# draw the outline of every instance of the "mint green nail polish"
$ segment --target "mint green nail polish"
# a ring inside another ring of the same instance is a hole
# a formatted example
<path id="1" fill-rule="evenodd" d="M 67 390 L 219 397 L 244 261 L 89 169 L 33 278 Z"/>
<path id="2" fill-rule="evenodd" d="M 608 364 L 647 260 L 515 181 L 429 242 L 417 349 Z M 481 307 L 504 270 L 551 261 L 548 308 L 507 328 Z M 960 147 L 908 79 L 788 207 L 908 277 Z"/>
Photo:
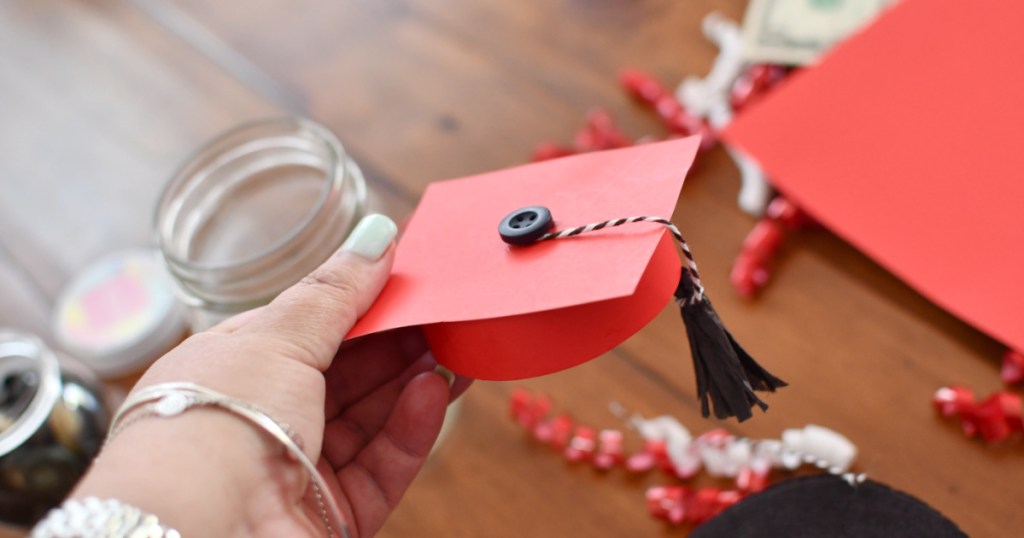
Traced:
<path id="1" fill-rule="evenodd" d="M 340 251 L 355 254 L 372 261 L 380 259 L 396 236 L 398 229 L 396 224 L 387 216 L 380 214 L 370 214 L 363 218 L 353 230 L 342 246 Z"/>

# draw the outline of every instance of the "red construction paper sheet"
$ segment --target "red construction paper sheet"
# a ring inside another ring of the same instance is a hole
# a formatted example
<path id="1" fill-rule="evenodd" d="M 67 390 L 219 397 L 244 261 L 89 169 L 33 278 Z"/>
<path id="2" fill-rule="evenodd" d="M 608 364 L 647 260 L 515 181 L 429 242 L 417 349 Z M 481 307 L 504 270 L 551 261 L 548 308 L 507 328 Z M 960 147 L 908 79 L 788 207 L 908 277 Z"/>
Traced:
<path id="1" fill-rule="evenodd" d="M 1014 349 L 1024 349 L 1022 268 L 1024 264 L 1024 182 L 1020 176 L 1024 157 L 1024 72 L 1017 64 L 1024 49 L 1024 3 L 1005 0 L 903 0 L 861 33 L 834 48 L 818 66 L 804 70 L 734 120 L 723 137 L 758 159 L 777 187 L 832 229 L 938 304 Z"/>
<path id="2" fill-rule="evenodd" d="M 510 247 L 499 238 L 498 224 L 507 214 L 526 206 L 541 205 L 550 209 L 558 229 L 611 219 L 639 215 L 671 217 L 687 171 L 695 155 L 700 139 L 694 138 L 563 158 L 430 185 L 398 244 L 393 272 L 387 285 L 372 308 L 349 334 L 348 338 L 405 326 L 424 326 L 438 360 L 457 373 L 483 379 L 515 379 L 551 373 L 591 359 L 620 343 L 645 325 L 668 303 L 678 282 L 681 263 L 675 247 L 660 224 L 638 223 L 524 247 Z"/>

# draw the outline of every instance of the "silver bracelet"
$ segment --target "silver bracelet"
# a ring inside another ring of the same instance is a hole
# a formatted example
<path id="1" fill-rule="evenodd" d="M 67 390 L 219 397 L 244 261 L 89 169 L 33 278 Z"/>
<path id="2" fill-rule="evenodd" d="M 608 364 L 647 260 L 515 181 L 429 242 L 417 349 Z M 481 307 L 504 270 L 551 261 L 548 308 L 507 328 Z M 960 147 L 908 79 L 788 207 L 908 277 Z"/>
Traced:
<path id="1" fill-rule="evenodd" d="M 81 501 L 74 499 L 67 500 L 58 508 L 53 509 L 33 529 L 30 538 L 133 538 L 137 537 L 154 538 L 182 538 L 178 531 L 161 525 L 156 516 L 145 513 L 133 506 L 126 505 L 113 499 L 101 500 L 92 496 Z"/>
<path id="2" fill-rule="evenodd" d="M 216 407 L 230 412 L 247 420 L 267 433 L 283 446 L 289 458 L 300 463 L 309 474 L 312 487 L 328 537 L 334 537 L 336 528 L 343 538 L 350 538 L 348 526 L 323 478 L 302 448 L 302 440 L 285 424 L 279 423 L 267 413 L 253 404 L 227 396 L 208 388 L 189 382 L 172 382 L 150 386 L 131 394 L 114 416 L 107 439 L 108 443 L 125 428 L 147 417 L 174 417 L 194 407 Z"/>

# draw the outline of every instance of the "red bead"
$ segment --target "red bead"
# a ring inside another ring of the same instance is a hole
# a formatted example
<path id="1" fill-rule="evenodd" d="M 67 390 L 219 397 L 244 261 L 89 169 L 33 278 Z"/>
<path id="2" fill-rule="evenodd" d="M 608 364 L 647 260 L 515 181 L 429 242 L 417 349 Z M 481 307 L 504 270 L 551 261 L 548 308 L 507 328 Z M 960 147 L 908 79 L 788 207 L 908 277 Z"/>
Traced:
<path id="1" fill-rule="evenodd" d="M 972 416 L 967 419 L 987 443 L 997 443 L 1009 437 L 1013 432 L 1005 412 L 1003 399 L 998 392 L 977 405 Z M 1017 403 L 1019 407 L 1019 397 Z"/>
<path id="2" fill-rule="evenodd" d="M 765 214 L 768 218 L 776 221 L 791 230 L 797 230 L 807 228 L 817 224 L 813 218 L 785 197 L 779 195 L 768 204 Z"/>
<path id="3" fill-rule="evenodd" d="M 536 424 L 533 429 L 533 436 L 539 441 L 548 445 L 557 450 L 561 450 L 565 448 L 569 441 L 573 427 L 573 423 L 572 419 L 569 415 L 563 414 L 555 417 L 543 419 Z"/>
<path id="4" fill-rule="evenodd" d="M 758 471 L 750 467 L 743 467 L 737 476 L 736 481 L 737 488 L 741 491 L 747 493 L 753 493 L 761 491 L 768 485 L 769 477 L 769 472 L 767 469 L 763 471 Z"/>
<path id="5" fill-rule="evenodd" d="M 605 429 L 598 434 L 599 446 L 597 451 L 592 460 L 592 464 L 597 468 L 601 470 L 607 470 L 612 468 L 617 465 L 621 464 L 624 460 L 623 433 L 617 430 Z"/>
<path id="6" fill-rule="evenodd" d="M 576 154 L 576 150 L 552 143 L 545 143 L 540 145 L 535 149 L 531 159 L 532 162 L 537 162 Z"/>
<path id="7" fill-rule="evenodd" d="M 730 280 L 736 290 L 745 298 L 751 298 L 766 285 L 770 277 L 770 265 L 785 237 L 785 233 L 781 224 L 774 220 L 766 217 L 761 219 L 748 234 L 741 247 L 741 251 L 734 262 L 730 275 Z"/>
<path id="8" fill-rule="evenodd" d="M 526 390 L 521 388 L 517 388 L 512 393 L 510 400 L 510 414 L 520 425 L 528 428 L 533 426 L 536 420 L 532 411 L 533 399 L 532 395 Z"/>
<path id="9" fill-rule="evenodd" d="M 656 79 L 643 71 L 632 69 L 623 72 L 620 76 L 621 83 L 628 93 L 653 108 L 656 113 L 672 134 L 688 136 L 694 134 L 702 134 L 701 149 L 708 149 L 716 144 L 716 136 L 712 129 L 702 120 L 689 113 L 678 100 L 673 93 L 669 91 Z"/>
<path id="10" fill-rule="evenodd" d="M 556 417 L 552 420 L 552 430 L 551 437 L 549 441 L 549 445 L 556 450 L 563 450 L 568 445 L 574 426 L 572 419 L 569 415 L 563 414 Z"/>
<path id="11" fill-rule="evenodd" d="M 623 71 L 620 75 L 620 81 L 624 89 L 632 96 L 651 104 L 668 92 L 658 80 L 651 75 L 643 71 L 636 69 L 629 69 Z"/>
<path id="12" fill-rule="evenodd" d="M 974 394 L 971 390 L 964 387 L 956 386 L 942 387 L 933 395 L 933 405 L 944 417 L 960 416 L 973 410 L 975 406 L 975 398 Z"/>
<path id="13" fill-rule="evenodd" d="M 641 452 L 628 457 L 625 463 L 625 468 L 630 472 L 639 474 L 648 472 L 656 466 L 658 462 L 654 455 L 646 452 Z"/>
<path id="14" fill-rule="evenodd" d="M 625 468 L 632 473 L 646 473 L 656 467 L 665 465 L 668 461 L 666 449 L 664 441 L 656 440 L 647 440 L 642 451 L 627 458 L 625 462 Z"/>
<path id="15" fill-rule="evenodd" d="M 773 220 L 765 219 L 761 219 L 754 227 L 744 240 L 741 247 L 742 251 L 763 260 L 772 260 L 775 256 L 785 237 L 785 233 L 781 225 Z"/>
<path id="16" fill-rule="evenodd" d="M 700 489 L 687 499 L 686 508 L 686 520 L 692 524 L 697 525 L 705 521 L 710 518 L 715 507 L 717 497 L 720 490 L 717 488 L 708 488 Z"/>
<path id="17" fill-rule="evenodd" d="M 977 405 L 969 416 L 964 416 L 964 428 L 968 435 L 980 434 L 986 442 L 997 443 L 1004 440 L 1013 434 L 1024 431 L 1024 424 L 1022 420 L 1021 397 L 1017 394 L 1003 391 L 995 393 Z"/>
<path id="18" fill-rule="evenodd" d="M 647 501 L 649 513 L 654 517 L 662 519 L 669 519 L 670 513 L 674 513 L 672 517 L 679 517 L 679 510 L 682 506 L 686 497 L 688 497 L 689 490 L 683 486 L 659 486 L 649 488 L 646 492 L 645 497 Z"/>
<path id="19" fill-rule="evenodd" d="M 736 80 L 730 92 L 730 103 L 733 109 L 737 111 L 762 96 L 785 77 L 787 73 L 785 68 L 776 65 L 758 64 L 751 67 Z"/>
<path id="20" fill-rule="evenodd" d="M 1006 419 L 1008 425 L 1012 431 L 1017 433 L 1024 432 L 1024 421 L 1021 396 L 1018 394 L 1004 391 L 992 396 L 998 398 L 999 404 Z"/>
<path id="21" fill-rule="evenodd" d="M 755 297 L 770 279 L 771 273 L 767 262 L 763 259 L 746 252 L 741 252 L 735 260 L 730 272 L 730 282 L 741 296 L 748 299 Z"/>
<path id="22" fill-rule="evenodd" d="M 741 492 L 734 490 L 723 490 L 719 492 L 716 500 L 717 504 L 724 509 L 737 503 L 743 498 L 743 494 Z"/>
<path id="23" fill-rule="evenodd" d="M 570 441 L 563 453 L 565 458 L 572 463 L 590 460 L 596 449 L 596 433 L 594 429 L 588 427 L 580 426 L 576 428 L 575 434 Z"/>
<path id="24" fill-rule="evenodd" d="M 727 430 L 721 428 L 717 428 L 708 431 L 697 437 L 697 442 L 716 447 L 723 447 L 727 444 L 735 439 L 735 436 Z"/>
<path id="25" fill-rule="evenodd" d="M 624 147 L 632 145 L 632 141 L 621 132 L 608 112 L 602 109 L 594 109 L 587 114 L 587 123 L 578 133 L 575 140 L 575 150 L 582 152 L 604 150 Z"/>
<path id="26" fill-rule="evenodd" d="M 1015 385 L 1024 382 L 1024 353 L 1010 349 L 1005 352 L 1002 360 L 1001 377 L 1003 382 L 1008 385 Z"/>

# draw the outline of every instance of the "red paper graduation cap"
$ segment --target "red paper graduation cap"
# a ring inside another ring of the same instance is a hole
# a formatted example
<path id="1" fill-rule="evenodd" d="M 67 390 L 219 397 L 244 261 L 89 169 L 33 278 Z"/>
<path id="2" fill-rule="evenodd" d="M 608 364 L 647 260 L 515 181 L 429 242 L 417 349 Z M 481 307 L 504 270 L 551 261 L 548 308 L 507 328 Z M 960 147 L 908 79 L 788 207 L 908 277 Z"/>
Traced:
<path id="1" fill-rule="evenodd" d="M 894 5 L 869 28 L 833 49 L 818 66 L 806 69 L 738 116 L 724 136 L 758 159 L 777 187 L 819 220 L 941 306 L 1013 348 L 1024 351 L 1024 327 L 1020 312 L 1024 297 L 1021 274 L 1024 263 L 1024 183 L 1019 176 L 1023 161 L 1024 109 L 1019 103 L 1024 87 L 1024 71 L 1008 66 L 1006 59 L 1024 50 L 1024 3 L 999 0 L 905 0 Z"/>
<path id="2" fill-rule="evenodd" d="M 349 338 L 406 326 L 422 326 L 437 360 L 452 371 L 475 379 L 510 380 L 544 375 L 575 366 L 612 349 L 647 324 L 675 294 L 683 310 L 697 367 L 698 388 L 707 414 L 709 395 L 717 417 L 749 418 L 752 405 L 764 405 L 751 390 L 771 390 L 783 384 L 759 368 L 722 327 L 704 296 L 694 267 L 682 270 L 675 243 L 686 244 L 666 231 L 671 222 L 650 217 L 670 216 L 700 141 L 693 138 L 570 157 L 430 185 L 398 244 L 392 276 L 376 303 L 349 334 Z M 500 223 L 510 235 L 527 238 L 522 246 L 509 245 L 498 232 Z M 554 229 L 543 225 L 545 208 L 551 211 Z"/>

